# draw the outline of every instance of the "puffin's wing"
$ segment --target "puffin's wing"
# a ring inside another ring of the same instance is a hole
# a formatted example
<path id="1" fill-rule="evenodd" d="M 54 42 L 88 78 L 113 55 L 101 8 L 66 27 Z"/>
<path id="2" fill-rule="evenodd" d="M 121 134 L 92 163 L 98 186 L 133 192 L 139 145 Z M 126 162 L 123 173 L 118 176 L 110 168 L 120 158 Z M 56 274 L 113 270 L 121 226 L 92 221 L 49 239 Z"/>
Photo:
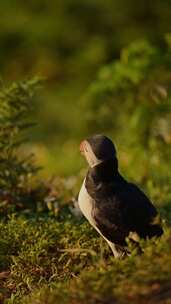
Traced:
<path id="1" fill-rule="evenodd" d="M 123 217 L 120 206 L 119 202 L 114 198 L 110 197 L 106 197 L 105 199 L 100 201 L 101 202 L 95 201 L 92 211 L 92 215 L 95 221 L 97 227 L 104 236 L 106 238 L 110 241 L 121 246 L 125 246 L 126 245 L 125 238 L 128 234 L 129 233 L 123 222 Z"/>
<path id="2" fill-rule="evenodd" d="M 156 219 L 158 214 L 155 208 L 151 202 L 145 194 L 134 184 L 128 183 L 125 187 L 116 191 L 110 191 L 110 196 L 105 196 L 95 201 L 92 211 L 92 215 L 95 221 L 98 228 L 105 237 L 116 244 L 123 246 L 125 245 L 125 239 L 129 234 L 131 232 L 136 232 L 139 236 L 144 238 L 148 236 L 150 237 L 155 236 L 160 236 L 163 232 L 159 222 L 157 224 Z"/>
<path id="3" fill-rule="evenodd" d="M 140 236 L 141 237 L 147 237 L 147 236 L 151 237 L 156 235 L 157 236 L 161 235 L 163 231 L 160 225 L 160 222 L 158 214 L 155 207 L 145 194 L 134 184 L 130 183 L 129 182 L 126 190 L 124 195 L 124 193 L 122 194 L 123 196 L 122 200 L 124 201 L 124 205 L 123 212 L 124 222 L 130 231 L 137 232 Z"/>

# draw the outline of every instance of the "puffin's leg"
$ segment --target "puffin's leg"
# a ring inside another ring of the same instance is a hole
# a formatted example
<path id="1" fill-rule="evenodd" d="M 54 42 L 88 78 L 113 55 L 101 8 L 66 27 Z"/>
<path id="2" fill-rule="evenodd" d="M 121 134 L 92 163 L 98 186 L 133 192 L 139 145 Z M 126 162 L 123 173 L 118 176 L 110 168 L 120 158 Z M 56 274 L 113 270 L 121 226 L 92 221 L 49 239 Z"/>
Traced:
<path id="1" fill-rule="evenodd" d="M 106 241 L 110 247 L 113 253 L 114 257 L 120 259 L 126 255 L 126 251 L 123 249 L 122 251 L 122 248 L 120 246 L 116 245 L 107 239 L 96 226 L 92 223 L 91 223 L 92 225 L 99 233 Z"/>
<path id="2" fill-rule="evenodd" d="M 121 259 L 122 258 L 126 255 L 126 251 L 119 246 L 118 246 L 111 242 L 107 240 L 106 240 L 108 243 L 113 253 L 115 258 Z"/>

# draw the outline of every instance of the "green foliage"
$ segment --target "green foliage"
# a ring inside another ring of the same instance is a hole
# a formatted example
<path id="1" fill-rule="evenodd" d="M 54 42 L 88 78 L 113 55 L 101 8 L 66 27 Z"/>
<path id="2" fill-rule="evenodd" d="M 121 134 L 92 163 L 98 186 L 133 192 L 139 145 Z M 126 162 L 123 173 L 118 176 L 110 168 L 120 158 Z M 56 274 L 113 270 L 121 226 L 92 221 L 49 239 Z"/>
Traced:
<path id="1" fill-rule="evenodd" d="M 100 70 L 98 79 L 92 84 L 88 93 L 88 105 L 86 104 L 89 114 L 88 118 L 92 124 L 92 128 L 99 128 L 105 131 L 112 131 L 119 128 L 121 137 L 121 132 L 129 132 L 132 142 L 138 141 L 147 147 L 149 144 L 149 138 L 160 136 L 165 142 L 170 142 L 169 131 L 168 111 L 170 110 L 170 93 L 169 89 L 171 74 L 171 68 L 169 60 L 170 48 L 166 48 L 166 50 L 162 52 L 160 48 L 151 44 L 145 40 L 141 40 L 133 43 L 129 46 L 121 51 L 120 60 L 116 60 Z M 165 130 L 159 130 L 162 117 L 165 122 Z M 93 114 L 96 109 L 96 123 L 94 126 Z M 120 109 L 120 105 L 125 108 L 122 112 Z M 123 122 L 127 120 L 127 124 Z"/>
<path id="2" fill-rule="evenodd" d="M 0 242 L 1 248 L 0 259 L 0 263 L 1 270 L 10 269 L 10 274 L 5 281 L 6 291 L 8 293 L 12 292 L 15 297 L 20 297 L 24 294 L 30 293 L 34 289 L 45 285 L 52 286 L 54 282 L 58 281 L 62 282 L 73 277 L 86 267 L 88 268 L 97 259 L 96 252 L 98 249 L 99 243 L 94 230 L 89 227 L 87 223 L 80 223 L 75 220 L 68 214 L 64 221 L 58 221 L 54 218 L 46 217 L 47 216 L 38 218 L 33 216 L 29 220 L 22 217 L 18 217 L 12 216 L 7 223 L 1 222 L 0 225 Z"/>
<path id="3" fill-rule="evenodd" d="M 29 190 L 29 185 L 31 178 L 38 172 L 38 167 L 34 165 L 32 153 L 22 158 L 20 151 L 22 145 L 27 141 L 25 138 L 26 130 L 32 126 L 29 117 L 34 105 L 34 97 L 35 91 L 40 85 L 40 80 L 37 78 L 23 82 L 15 83 L 8 88 L 2 88 L 0 94 L 0 192 L 0 210 L 7 213 L 8 209 L 14 210 L 16 208 L 22 208 L 24 204 L 31 204 L 31 194 Z"/>
<path id="4" fill-rule="evenodd" d="M 3 78 L 9 80 L 23 79 L 27 75 L 41 74 L 49 80 L 42 94 L 42 101 L 37 116 L 40 125 L 31 136 L 45 147 L 46 154 L 43 160 L 47 165 L 45 170 L 54 172 L 58 169 L 60 174 L 71 174 L 70 161 L 67 168 L 64 161 L 54 162 L 54 151 L 67 155 L 66 142 L 74 138 L 74 144 L 82 137 L 84 130 L 84 115 L 80 106 L 81 102 L 81 97 L 89 84 L 95 79 L 97 71 L 107 63 L 117 59 L 122 49 L 137 39 L 146 38 L 163 48 L 164 44 L 163 37 L 167 32 L 168 42 L 171 25 L 171 5 L 169 0 L 143 1 L 138 5 L 136 0 L 122 0 L 81 0 L 55 0 L 51 3 L 47 0 L 38 0 L 26 2 L 19 1 L 13 1 L 12 6 L 10 0 L 1 0 L 0 7 L 3 14 L 0 21 L 0 61 Z M 72 150 L 73 157 L 78 159 L 78 154 Z M 81 165 L 77 165 L 75 172 L 80 169 Z"/>
<path id="5" fill-rule="evenodd" d="M 170 228 L 165 226 L 165 233 L 161 240 L 156 240 L 142 241 L 141 246 L 144 254 L 138 256 L 134 250 L 130 257 L 120 261 L 114 259 L 107 245 L 87 223 L 75 219 L 68 214 L 65 220 L 56 221 L 56 219 L 48 217 L 33 217 L 29 219 L 21 217 L 12 216 L 7 223 L 0 222 L 0 240 L 1 250 L 0 254 L 1 262 L 1 271 L 9 270 L 8 274 L 3 282 L 3 288 L 1 291 L 1 301 L 12 293 L 11 298 L 6 303 L 44 303 L 52 304 L 57 302 L 62 303 L 87 303 L 88 298 L 90 303 L 107 303 L 116 299 L 118 303 L 138 303 L 141 298 L 145 302 L 149 298 L 158 297 L 169 288 L 171 260 Z M 25 297 L 28 293 L 29 297 Z"/>

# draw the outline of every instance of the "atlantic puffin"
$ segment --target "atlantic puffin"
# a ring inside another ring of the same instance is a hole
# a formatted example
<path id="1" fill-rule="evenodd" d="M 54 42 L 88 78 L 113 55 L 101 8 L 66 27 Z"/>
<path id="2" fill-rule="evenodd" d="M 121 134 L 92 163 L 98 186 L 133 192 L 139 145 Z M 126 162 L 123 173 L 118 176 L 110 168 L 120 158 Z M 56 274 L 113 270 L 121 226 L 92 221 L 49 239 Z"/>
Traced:
<path id="1" fill-rule="evenodd" d="M 118 162 L 116 153 L 116 149 L 111 139 L 104 135 L 98 134 L 83 140 L 80 145 L 80 151 L 85 158 L 89 166 L 89 169 L 81 187 L 78 198 L 78 204 L 81 211 L 90 223 L 108 243 L 111 248 L 113 253 L 116 258 L 121 258 L 126 255 L 130 254 L 127 250 L 126 238 L 131 239 L 137 243 L 139 238 L 151 238 L 154 236 L 158 237 L 162 235 L 163 231 L 159 221 L 155 220 L 158 218 L 158 214 L 154 206 L 147 196 L 134 184 L 127 181 L 120 175 L 118 168 Z M 133 238 L 134 235 L 139 237 Z"/>

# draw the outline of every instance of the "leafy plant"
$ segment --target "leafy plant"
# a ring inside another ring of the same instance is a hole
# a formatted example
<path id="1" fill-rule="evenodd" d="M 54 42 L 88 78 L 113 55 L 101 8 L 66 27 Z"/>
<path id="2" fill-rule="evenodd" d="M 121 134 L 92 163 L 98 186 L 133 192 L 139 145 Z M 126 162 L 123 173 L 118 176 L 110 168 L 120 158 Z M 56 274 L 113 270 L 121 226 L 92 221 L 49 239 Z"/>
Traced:
<path id="1" fill-rule="evenodd" d="M 134 143 L 138 141 L 142 147 L 149 148 L 151 144 L 151 139 L 161 139 L 164 143 L 169 144 L 171 140 L 170 137 L 170 97 L 171 69 L 169 56 L 170 48 L 168 47 L 163 51 L 159 47 L 152 44 L 146 40 L 140 40 L 132 43 L 121 51 L 120 59 L 113 62 L 101 68 L 97 79 L 90 87 L 87 95 L 86 104 L 88 114 L 87 118 L 89 123 L 88 126 L 93 130 L 98 128 L 107 132 L 111 132 L 119 130 L 119 136 L 124 136 L 125 141 L 129 131 L 129 143 Z M 96 110 L 96 121 L 94 121 L 94 113 Z"/>
<path id="2" fill-rule="evenodd" d="M 29 188 L 29 184 L 33 176 L 35 176 L 39 169 L 34 163 L 32 154 L 25 156 L 21 156 L 20 150 L 22 145 L 26 142 L 26 132 L 33 124 L 29 117 L 34 105 L 34 96 L 36 91 L 40 85 L 40 79 L 36 78 L 22 82 L 14 83 L 8 87 L 2 87 L 0 93 L 0 210 L 6 213 L 10 210 L 12 210 L 25 207 L 33 202 L 33 191 Z"/>

